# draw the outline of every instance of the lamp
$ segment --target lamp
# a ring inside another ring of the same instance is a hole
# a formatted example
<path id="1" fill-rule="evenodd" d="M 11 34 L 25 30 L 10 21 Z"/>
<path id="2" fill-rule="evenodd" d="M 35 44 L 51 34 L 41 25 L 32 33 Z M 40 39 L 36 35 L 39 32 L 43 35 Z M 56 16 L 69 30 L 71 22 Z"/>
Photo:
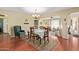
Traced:
<path id="1" fill-rule="evenodd" d="M 37 9 L 35 9 L 35 13 L 31 16 L 35 19 L 37 19 L 41 16 L 37 13 Z"/>

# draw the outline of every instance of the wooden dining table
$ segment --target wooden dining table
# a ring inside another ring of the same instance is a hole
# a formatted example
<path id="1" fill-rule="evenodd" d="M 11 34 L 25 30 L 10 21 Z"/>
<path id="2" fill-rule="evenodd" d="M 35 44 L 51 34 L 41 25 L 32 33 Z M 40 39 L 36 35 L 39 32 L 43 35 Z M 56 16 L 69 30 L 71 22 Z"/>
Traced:
<path id="1" fill-rule="evenodd" d="M 42 29 L 34 29 L 34 33 L 38 35 L 42 38 L 44 37 L 44 30 Z"/>

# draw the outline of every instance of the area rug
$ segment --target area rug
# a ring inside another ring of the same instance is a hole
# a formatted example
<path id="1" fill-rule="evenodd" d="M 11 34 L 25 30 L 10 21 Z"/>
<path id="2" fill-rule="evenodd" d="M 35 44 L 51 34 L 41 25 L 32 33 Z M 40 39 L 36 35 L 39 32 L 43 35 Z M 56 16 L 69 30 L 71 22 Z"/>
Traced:
<path id="1" fill-rule="evenodd" d="M 26 41 L 39 51 L 50 51 L 56 46 L 57 42 L 58 41 L 54 40 L 54 37 L 53 39 L 49 39 L 49 43 L 48 41 L 44 41 L 42 38 L 41 45 L 39 41 L 40 40 L 36 40 L 33 42 L 32 38 L 31 40 L 29 39 L 26 40 Z"/>

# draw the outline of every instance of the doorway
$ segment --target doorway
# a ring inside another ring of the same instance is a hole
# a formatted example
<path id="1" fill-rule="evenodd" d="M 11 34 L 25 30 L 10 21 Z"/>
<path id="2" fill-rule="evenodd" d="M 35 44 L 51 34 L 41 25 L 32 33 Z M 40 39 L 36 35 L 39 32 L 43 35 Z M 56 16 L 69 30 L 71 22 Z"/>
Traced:
<path id="1" fill-rule="evenodd" d="M 3 33 L 3 18 L 0 18 L 0 33 Z"/>

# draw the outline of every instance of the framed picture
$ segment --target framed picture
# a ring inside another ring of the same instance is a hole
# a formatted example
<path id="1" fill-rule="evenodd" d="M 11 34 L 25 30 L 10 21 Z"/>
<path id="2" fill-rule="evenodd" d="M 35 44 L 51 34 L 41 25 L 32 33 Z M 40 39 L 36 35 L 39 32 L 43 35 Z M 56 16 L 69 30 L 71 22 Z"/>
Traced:
<path id="1" fill-rule="evenodd" d="M 38 28 L 38 20 L 34 20 L 34 24 L 35 28 Z"/>
<path id="2" fill-rule="evenodd" d="M 38 20 L 34 20 L 34 25 L 38 25 Z"/>

